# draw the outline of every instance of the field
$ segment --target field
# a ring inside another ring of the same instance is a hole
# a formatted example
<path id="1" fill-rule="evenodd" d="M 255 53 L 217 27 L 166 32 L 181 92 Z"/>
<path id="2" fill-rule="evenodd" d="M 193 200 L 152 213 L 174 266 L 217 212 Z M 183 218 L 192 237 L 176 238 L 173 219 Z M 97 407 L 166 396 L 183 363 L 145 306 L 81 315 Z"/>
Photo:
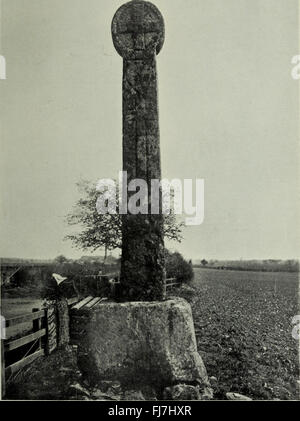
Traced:
<path id="1" fill-rule="evenodd" d="M 270 273 L 204 269 L 196 268 L 194 285 L 198 291 L 192 302 L 195 327 L 197 334 L 198 349 L 201 354 L 206 365 L 209 376 L 217 379 L 212 379 L 216 399 L 224 399 L 226 392 L 236 392 L 244 394 L 255 399 L 299 399 L 299 355 L 298 350 L 299 342 L 292 337 L 292 317 L 300 313 L 298 301 L 299 282 L 297 273 Z"/>
<path id="2" fill-rule="evenodd" d="M 42 308 L 42 300 L 35 298 L 25 298 L 2 298 L 1 303 L 1 314 L 7 319 L 16 317 L 25 314 L 31 313 L 33 308 Z M 10 328 L 9 333 L 7 331 L 7 339 L 14 336 L 32 329 L 32 322 L 30 323 L 24 323 Z"/>
<path id="3" fill-rule="evenodd" d="M 292 317 L 300 313 L 298 300 L 299 288 L 298 273 L 278 273 L 220 270 L 196 268 L 193 286 L 196 290 L 192 293 L 180 288 L 179 295 L 185 296 L 192 305 L 198 348 L 206 366 L 214 392 L 215 399 L 226 399 L 226 392 L 235 392 L 244 394 L 254 399 L 275 399 L 286 400 L 299 399 L 299 354 L 298 350 L 299 342 L 292 337 Z M 61 384 L 67 385 L 76 375 L 72 358 L 54 353 L 51 357 L 35 364 L 31 367 L 32 376 L 24 376 L 19 385 L 18 398 L 47 399 L 65 399 L 65 389 L 57 390 L 58 379 L 62 376 Z M 21 298 L 7 298 L 2 301 L 2 311 L 7 318 L 32 311 L 32 307 L 38 307 L 42 304 L 39 299 Z"/>

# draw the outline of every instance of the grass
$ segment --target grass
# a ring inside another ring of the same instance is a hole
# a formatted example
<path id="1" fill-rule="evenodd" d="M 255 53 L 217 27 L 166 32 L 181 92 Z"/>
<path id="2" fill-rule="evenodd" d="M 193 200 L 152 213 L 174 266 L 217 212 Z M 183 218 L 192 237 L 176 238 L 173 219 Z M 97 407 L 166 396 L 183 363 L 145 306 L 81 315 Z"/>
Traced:
<path id="1" fill-rule="evenodd" d="M 299 378 L 299 342 L 292 337 L 292 320 L 293 316 L 300 313 L 298 301 L 299 281 L 297 273 L 277 273 L 247 272 L 219 270 L 195 269 L 195 278 L 194 285 L 197 292 L 192 303 L 195 327 L 197 334 L 198 349 L 206 365 L 209 376 L 214 376 L 217 380 L 214 384 L 215 398 L 225 399 L 227 392 L 236 392 L 248 395 L 254 399 L 279 399 L 284 400 L 299 399 L 299 386 L 296 382 Z"/>
<path id="2" fill-rule="evenodd" d="M 69 388 L 72 383 L 78 383 L 80 376 L 76 362 L 76 356 L 70 346 L 67 349 L 57 350 L 49 356 L 40 358 L 17 374 L 15 380 L 7 385 L 6 399 L 15 400 L 69 400 Z"/>

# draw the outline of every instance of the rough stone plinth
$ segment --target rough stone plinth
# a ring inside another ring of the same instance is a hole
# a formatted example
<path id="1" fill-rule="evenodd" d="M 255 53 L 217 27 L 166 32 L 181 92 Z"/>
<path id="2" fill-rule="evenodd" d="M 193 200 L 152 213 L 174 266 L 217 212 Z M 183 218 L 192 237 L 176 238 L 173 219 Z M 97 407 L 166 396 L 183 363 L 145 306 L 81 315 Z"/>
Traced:
<path id="1" fill-rule="evenodd" d="M 157 390 L 162 390 L 166 387 L 181 384 L 200 385 L 200 390 L 208 385 L 208 380 L 205 367 L 199 354 L 198 354 L 190 305 L 183 299 L 178 298 L 162 302 L 100 303 L 92 309 L 85 311 L 86 332 L 79 341 L 78 354 L 78 362 L 79 366 L 89 380 L 96 383 L 105 380 L 116 380 L 127 386 L 135 388 L 139 385 L 148 385 L 153 387 Z"/>

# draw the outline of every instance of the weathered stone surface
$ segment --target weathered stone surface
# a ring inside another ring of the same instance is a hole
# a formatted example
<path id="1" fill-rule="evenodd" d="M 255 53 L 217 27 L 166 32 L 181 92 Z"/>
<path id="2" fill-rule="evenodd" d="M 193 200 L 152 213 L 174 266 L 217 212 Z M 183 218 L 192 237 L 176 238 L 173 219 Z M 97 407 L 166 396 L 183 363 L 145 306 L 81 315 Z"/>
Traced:
<path id="1" fill-rule="evenodd" d="M 213 391 L 211 387 L 202 383 L 202 385 L 197 385 L 179 384 L 165 388 L 163 394 L 163 399 L 168 400 L 213 400 Z"/>
<path id="2" fill-rule="evenodd" d="M 174 299 L 163 302 L 101 303 L 90 310 L 90 317 L 87 323 L 87 334 L 81 339 L 78 349 L 78 365 L 88 378 L 96 383 L 102 380 L 118 380 L 128 388 L 132 387 L 136 390 L 137 385 L 152 385 L 156 390 L 179 383 L 198 384 L 202 387 L 209 385 L 205 367 L 200 356 L 197 351 L 193 322 L 190 305 L 184 299 Z"/>
<path id="3" fill-rule="evenodd" d="M 203 400 L 212 400 L 213 398 L 213 389 L 209 386 L 205 386 L 203 387 L 199 387 L 200 399 Z"/>
<path id="4" fill-rule="evenodd" d="M 118 53 L 125 59 L 132 59 L 136 60 L 145 58 L 147 55 L 151 56 L 160 52 L 164 42 L 164 22 L 161 14 L 155 5 L 147 1 L 135 0 L 137 1 L 131 1 L 121 6 L 116 12 L 112 22 L 112 34 L 114 45 Z"/>
<path id="5" fill-rule="evenodd" d="M 79 383 L 77 383 L 70 386 L 70 392 L 76 396 L 79 395 L 84 395 L 89 397 L 90 395 L 89 391 L 81 386 Z"/>
<path id="6" fill-rule="evenodd" d="M 237 393 L 228 392 L 227 394 L 226 392 L 226 397 L 228 400 L 241 401 L 252 401 L 252 399 L 244 395 Z"/>
<path id="7" fill-rule="evenodd" d="M 94 391 L 93 389 L 92 396 L 93 400 L 103 401 L 114 400 L 118 401 L 120 400 L 120 396 L 118 395 L 113 395 L 105 393 L 99 389 L 95 389 Z"/>
<path id="8" fill-rule="evenodd" d="M 179 385 L 172 386 L 165 389 L 163 394 L 163 398 L 166 400 L 200 400 L 200 396 L 199 389 L 197 386 L 188 385 L 184 384 L 177 384 Z"/>
<path id="9" fill-rule="evenodd" d="M 123 399 L 121 400 L 130 401 L 144 401 L 145 399 L 141 391 L 129 390 L 124 392 Z"/>
<path id="10" fill-rule="evenodd" d="M 122 387 L 120 382 L 118 381 L 104 380 L 98 383 L 98 387 L 105 392 L 110 392 L 116 394 L 121 394 L 122 392 Z"/>
<path id="11" fill-rule="evenodd" d="M 119 8 L 112 21 L 112 34 L 114 45 L 117 51 L 124 58 L 123 69 L 123 171 L 127 171 L 127 180 L 128 184 L 134 179 L 141 179 L 146 181 L 148 188 L 147 197 L 142 197 L 141 201 L 147 199 L 148 211 L 137 215 L 128 213 L 123 215 L 122 228 L 121 286 L 118 295 L 119 300 L 128 301 L 148 301 L 163 300 L 165 296 L 165 274 L 163 224 L 163 216 L 159 208 L 158 214 L 150 215 L 151 205 L 151 179 L 161 180 L 160 146 L 158 114 L 156 56 L 161 49 L 164 41 L 164 23 L 162 15 L 153 4 L 143 1 L 130 1 Z M 128 194 L 127 203 L 137 191 Z"/>

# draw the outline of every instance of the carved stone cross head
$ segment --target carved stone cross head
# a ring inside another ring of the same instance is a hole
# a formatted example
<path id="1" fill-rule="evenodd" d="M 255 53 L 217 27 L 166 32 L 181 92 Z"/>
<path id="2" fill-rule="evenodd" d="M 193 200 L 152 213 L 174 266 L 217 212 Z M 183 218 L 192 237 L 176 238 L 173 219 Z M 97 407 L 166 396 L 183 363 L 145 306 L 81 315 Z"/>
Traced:
<path id="1" fill-rule="evenodd" d="M 112 34 L 114 45 L 118 53 L 125 59 L 141 60 L 152 57 L 160 52 L 164 42 L 164 20 L 159 10 L 150 2 L 139 0 L 134 0 L 121 6 L 116 12 L 112 22 Z"/>

